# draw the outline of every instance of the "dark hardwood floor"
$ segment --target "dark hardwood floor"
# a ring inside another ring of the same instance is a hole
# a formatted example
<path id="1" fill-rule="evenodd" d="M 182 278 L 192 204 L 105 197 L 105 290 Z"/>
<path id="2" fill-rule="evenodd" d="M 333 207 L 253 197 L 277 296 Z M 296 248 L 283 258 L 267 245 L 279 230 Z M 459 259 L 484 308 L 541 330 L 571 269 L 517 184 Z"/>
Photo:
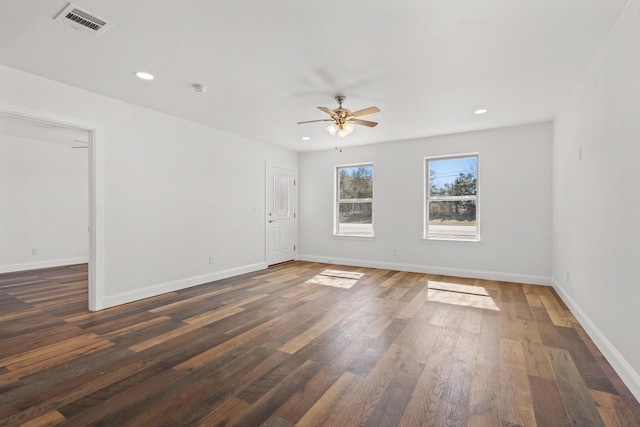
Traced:
<path id="1" fill-rule="evenodd" d="M 547 287 L 301 262 L 294 262 L 259 272 L 204 285 L 94 313 L 87 311 L 87 270 L 81 265 L 0 275 L 0 425 L 207 426 L 302 426 L 315 425 L 338 426 L 640 426 L 640 406 L 551 288 Z"/>

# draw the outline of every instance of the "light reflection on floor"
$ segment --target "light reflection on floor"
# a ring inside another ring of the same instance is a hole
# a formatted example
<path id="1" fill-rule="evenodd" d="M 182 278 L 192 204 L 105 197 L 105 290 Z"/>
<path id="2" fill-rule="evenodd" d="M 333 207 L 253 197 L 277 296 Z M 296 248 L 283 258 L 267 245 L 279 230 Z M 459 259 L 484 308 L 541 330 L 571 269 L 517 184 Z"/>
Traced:
<path id="1" fill-rule="evenodd" d="M 347 271 L 326 269 L 306 282 L 307 283 L 349 289 L 365 274 L 362 273 Z"/>
<path id="2" fill-rule="evenodd" d="M 432 281 L 428 281 L 428 300 L 430 301 L 491 310 L 497 311 L 501 311 L 484 287 Z"/>

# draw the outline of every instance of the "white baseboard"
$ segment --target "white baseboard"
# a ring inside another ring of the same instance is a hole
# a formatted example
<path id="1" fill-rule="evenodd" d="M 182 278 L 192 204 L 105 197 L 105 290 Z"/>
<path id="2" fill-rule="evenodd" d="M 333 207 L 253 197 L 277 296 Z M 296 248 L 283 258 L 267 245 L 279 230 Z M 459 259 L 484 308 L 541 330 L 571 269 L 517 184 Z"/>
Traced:
<path id="1" fill-rule="evenodd" d="M 267 263 L 258 263 L 225 270 L 186 278 L 150 286 L 143 288 L 107 296 L 99 298 L 97 310 L 99 310 L 135 301 L 160 295 L 166 293 L 199 285 L 243 274 L 261 270 L 267 268 Z"/>
<path id="2" fill-rule="evenodd" d="M 433 266 L 413 264 L 343 258 L 298 254 L 297 260 L 305 261 L 373 268 L 386 269 L 422 273 L 491 280 L 551 286 L 551 278 L 546 276 L 531 275 L 481 270 L 476 270 Z"/>
<path id="3" fill-rule="evenodd" d="M 15 264 L 5 265 L 0 265 L 0 274 L 3 273 L 23 271 L 37 269 L 54 267 L 78 264 L 89 263 L 89 257 L 74 257 L 76 258 L 71 258 L 48 260 Z"/>
<path id="4" fill-rule="evenodd" d="M 627 361 L 590 318 L 569 295 L 555 279 L 552 279 L 553 286 L 556 291 L 564 302 L 569 308 L 584 329 L 625 384 L 630 390 L 636 399 L 640 401 L 640 376 Z"/>

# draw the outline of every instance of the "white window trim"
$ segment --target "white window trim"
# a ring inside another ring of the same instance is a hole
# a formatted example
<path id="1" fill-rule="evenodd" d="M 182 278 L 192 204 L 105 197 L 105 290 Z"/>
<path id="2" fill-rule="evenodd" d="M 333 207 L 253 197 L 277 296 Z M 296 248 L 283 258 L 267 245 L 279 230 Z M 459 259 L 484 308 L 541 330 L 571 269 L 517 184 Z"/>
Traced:
<path id="1" fill-rule="evenodd" d="M 465 153 L 461 154 L 424 157 L 423 162 L 423 233 L 422 240 L 432 242 L 444 242 L 469 243 L 477 245 L 481 241 L 480 226 L 481 223 L 480 218 L 480 165 L 479 152 L 473 153 Z M 439 237 L 437 238 L 429 237 L 429 231 L 428 214 L 429 210 L 428 205 L 430 200 L 444 200 L 448 201 L 471 200 L 475 200 L 476 210 L 476 239 L 445 238 Z M 442 160 L 464 158 L 467 157 L 476 157 L 476 196 L 446 196 L 448 197 L 438 196 L 429 198 L 429 169 L 428 162 L 431 160 Z"/>
<path id="2" fill-rule="evenodd" d="M 362 162 L 364 163 L 359 163 L 336 165 L 334 169 L 334 211 L 333 232 L 333 236 L 338 238 L 359 239 L 371 239 L 375 237 L 375 220 L 374 197 L 363 199 L 339 199 L 339 170 L 342 168 L 350 168 L 367 166 L 371 166 L 373 169 L 372 183 L 374 188 L 373 193 L 375 197 L 375 168 L 373 162 Z M 339 227 L 339 206 L 341 202 L 344 203 L 352 202 L 357 203 L 371 203 L 372 207 L 372 216 L 371 223 L 372 233 L 367 235 L 342 234 L 338 233 Z"/>

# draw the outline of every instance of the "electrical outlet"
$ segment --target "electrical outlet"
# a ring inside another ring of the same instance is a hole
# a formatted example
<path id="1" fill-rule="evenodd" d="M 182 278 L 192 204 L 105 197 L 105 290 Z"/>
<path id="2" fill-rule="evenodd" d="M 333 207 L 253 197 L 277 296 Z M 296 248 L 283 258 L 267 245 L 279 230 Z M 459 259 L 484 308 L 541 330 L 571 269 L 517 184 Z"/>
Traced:
<path id="1" fill-rule="evenodd" d="M 214 257 L 210 255 L 209 258 L 209 264 L 213 265 L 214 263 Z"/>
<path id="2" fill-rule="evenodd" d="M 32 255 L 38 255 L 38 248 L 32 248 Z"/>
<path id="3" fill-rule="evenodd" d="M 398 249 L 393 249 L 393 256 L 397 256 L 398 254 Z"/>
<path id="4" fill-rule="evenodd" d="M 569 283 L 570 281 L 570 274 L 567 270 L 566 275 L 566 282 Z"/>

